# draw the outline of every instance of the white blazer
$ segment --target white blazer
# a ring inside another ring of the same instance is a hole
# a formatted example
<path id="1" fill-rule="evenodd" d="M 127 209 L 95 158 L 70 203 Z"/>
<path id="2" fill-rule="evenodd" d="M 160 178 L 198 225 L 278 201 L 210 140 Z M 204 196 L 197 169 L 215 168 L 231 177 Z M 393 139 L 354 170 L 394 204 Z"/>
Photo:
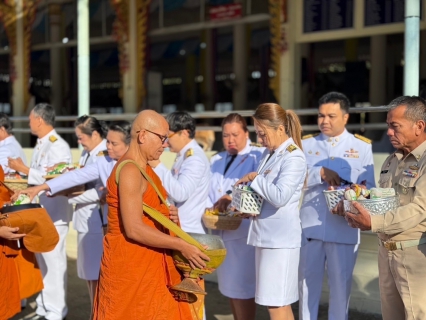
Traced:
<path id="1" fill-rule="evenodd" d="M 225 167 L 230 159 L 226 151 L 218 153 L 211 158 L 211 170 L 212 176 L 209 193 L 209 202 L 208 206 L 212 207 L 214 203 L 220 199 L 228 190 L 232 190 L 232 185 L 246 174 L 257 170 L 261 159 L 265 150 L 265 148 L 250 145 L 250 140 L 248 140 L 246 147 L 240 152 L 238 154 L 228 169 L 225 175 L 224 174 Z M 221 235 L 224 240 L 233 240 L 247 238 L 248 230 L 250 223 L 249 219 L 244 219 L 238 230 L 223 230 L 214 232 Z"/>
<path id="2" fill-rule="evenodd" d="M 28 164 L 27 163 L 26 157 L 20 144 L 13 135 L 8 137 L 1 141 L 0 142 L 0 164 L 3 168 L 3 172 L 7 173 L 11 171 L 13 172 L 15 170 L 11 170 L 7 165 L 8 165 L 8 157 L 17 158 L 17 157 L 21 158 L 24 164 Z"/>
<path id="3" fill-rule="evenodd" d="M 258 170 L 259 175 L 252 181 L 251 186 L 264 200 L 260 215 L 254 217 L 251 222 L 248 237 L 248 244 L 258 247 L 265 248 L 297 248 L 301 247 L 302 241 L 302 232 L 298 206 L 302 191 L 306 174 L 306 161 L 303 151 L 297 147 L 291 137 L 279 146 L 268 161 L 269 151 L 265 151 L 264 156 Z"/>
<path id="4" fill-rule="evenodd" d="M 38 185 L 42 184 L 46 181 L 44 177 L 46 174 L 46 168 L 62 162 L 71 163 L 72 159 L 71 151 L 68 143 L 57 134 L 55 130 L 51 130 L 45 137 L 38 139 L 32 157 L 28 178 L 28 183 L 32 185 Z M 72 207 L 68 203 L 68 198 L 63 196 L 48 198 L 44 193 L 40 197 L 40 202 L 47 210 L 55 225 L 68 224 L 72 211 Z"/>

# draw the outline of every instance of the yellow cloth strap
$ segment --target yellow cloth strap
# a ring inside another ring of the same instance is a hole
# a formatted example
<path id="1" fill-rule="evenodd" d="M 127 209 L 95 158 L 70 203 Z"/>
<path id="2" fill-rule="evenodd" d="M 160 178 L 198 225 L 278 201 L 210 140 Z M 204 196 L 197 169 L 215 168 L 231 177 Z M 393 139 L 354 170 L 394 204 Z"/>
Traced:
<path id="1" fill-rule="evenodd" d="M 159 223 L 166 228 L 188 243 L 195 246 L 205 253 L 205 250 L 201 244 L 192 237 L 173 222 L 157 210 L 153 208 L 145 203 L 143 203 L 143 209 L 148 215 Z M 125 160 L 118 165 L 116 172 L 116 180 L 117 186 L 119 183 L 119 175 L 122 169 L 126 164 L 131 163 L 135 165 L 140 171 L 144 177 L 148 182 L 154 189 L 160 198 L 163 203 L 167 206 L 167 204 L 163 196 L 160 192 L 152 179 L 146 173 L 135 161 L 131 160 Z"/>

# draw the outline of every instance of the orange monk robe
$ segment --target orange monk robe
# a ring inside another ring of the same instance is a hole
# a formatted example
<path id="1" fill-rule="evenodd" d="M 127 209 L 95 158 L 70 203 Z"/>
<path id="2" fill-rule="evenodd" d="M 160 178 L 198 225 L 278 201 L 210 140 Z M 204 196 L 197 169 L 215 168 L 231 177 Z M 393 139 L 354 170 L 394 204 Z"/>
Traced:
<path id="1" fill-rule="evenodd" d="M 119 207 L 120 197 L 115 179 L 118 162 L 107 181 L 108 225 L 108 231 L 104 239 L 104 251 L 101 263 L 100 276 L 94 304 L 93 316 L 94 320 L 192 320 L 189 304 L 185 302 L 177 302 L 172 295 L 168 288 L 180 282 L 182 278 L 174 265 L 170 250 L 149 247 L 131 240 L 126 237 Z M 169 217 L 169 210 L 160 200 L 153 187 L 149 183 L 142 201 Z M 164 233 L 169 233 L 164 228 L 153 220 L 146 213 L 142 218 L 143 223 Z M 153 180 L 165 198 L 166 194 L 160 180 L 148 165 L 146 172 Z"/>
<path id="2" fill-rule="evenodd" d="M 16 256 L 17 252 L 8 246 L 8 241 L 0 238 L 0 290 L 1 294 L 0 305 L 0 320 L 5 320 L 10 318 L 21 310 L 19 286 L 19 279 L 14 259 Z M 2 207 L 4 203 L 10 201 L 10 195 L 8 190 L 2 185 L 0 185 L 0 206 Z M 0 181 L 4 182 L 4 171 L 0 165 Z"/>

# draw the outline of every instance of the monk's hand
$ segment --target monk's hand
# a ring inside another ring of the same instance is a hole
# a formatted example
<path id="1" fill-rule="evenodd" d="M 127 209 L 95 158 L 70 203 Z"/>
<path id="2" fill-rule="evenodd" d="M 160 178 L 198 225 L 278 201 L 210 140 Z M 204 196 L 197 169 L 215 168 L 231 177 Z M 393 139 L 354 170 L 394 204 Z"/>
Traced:
<path id="1" fill-rule="evenodd" d="M 370 230 L 371 230 L 371 216 L 369 212 L 358 203 L 356 202 L 352 202 L 353 207 L 357 210 L 358 210 L 358 214 L 355 214 L 350 212 L 346 212 L 346 216 L 345 217 L 349 225 L 350 226 L 354 228 L 358 228 L 363 231 Z"/>
<path id="2" fill-rule="evenodd" d="M 170 215 L 170 220 L 177 224 L 179 223 L 178 208 L 174 205 L 170 205 L 169 209 Z"/>
<path id="3" fill-rule="evenodd" d="M 98 188 L 98 192 L 100 204 L 102 205 L 106 204 L 106 199 L 107 189 L 104 187 L 102 186 Z"/>
<path id="4" fill-rule="evenodd" d="M 342 200 L 338 202 L 338 203 L 331 211 L 332 214 L 336 214 L 340 216 L 345 217 L 346 213 L 344 209 L 344 207 L 343 200 Z"/>
<path id="5" fill-rule="evenodd" d="M 1 226 L 0 229 L 0 237 L 9 240 L 17 240 L 22 238 L 27 234 L 18 234 L 17 232 L 19 231 L 19 227 L 13 227 Z"/>
<path id="6" fill-rule="evenodd" d="M 227 194 L 225 195 L 224 195 L 214 204 L 213 208 L 218 210 L 223 213 L 228 211 L 228 207 L 232 201 L 232 198 Z"/>
<path id="7" fill-rule="evenodd" d="M 28 175 L 29 171 L 29 169 L 24 163 L 21 158 L 14 158 L 8 157 L 8 166 L 9 168 L 18 172 L 24 173 L 24 174 Z"/>
<path id="8" fill-rule="evenodd" d="M 336 186 L 340 185 L 340 177 L 337 172 L 334 171 L 325 167 L 322 167 L 320 171 L 320 175 L 322 180 L 326 182 L 331 186 Z"/>
<path id="9" fill-rule="evenodd" d="M 251 172 L 247 174 L 235 183 L 235 185 L 237 185 L 245 183 L 252 182 L 254 179 L 258 174 L 257 172 Z"/>
<path id="10" fill-rule="evenodd" d="M 180 251 L 182 254 L 188 261 L 192 269 L 196 269 L 197 268 L 202 269 L 206 267 L 206 261 L 210 261 L 210 258 L 198 248 L 186 242 L 182 241 L 183 243 L 182 247 Z"/>

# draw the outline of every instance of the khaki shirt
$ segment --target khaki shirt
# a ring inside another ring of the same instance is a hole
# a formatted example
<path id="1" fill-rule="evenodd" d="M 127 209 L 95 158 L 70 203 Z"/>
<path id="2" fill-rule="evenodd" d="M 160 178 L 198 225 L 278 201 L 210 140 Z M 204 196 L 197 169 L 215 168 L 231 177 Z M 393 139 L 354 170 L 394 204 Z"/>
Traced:
<path id="1" fill-rule="evenodd" d="M 383 240 L 403 241 L 408 240 L 416 240 L 425 236 L 426 228 L 426 141 L 425 141 L 404 158 L 402 151 L 398 150 L 387 158 L 382 167 L 379 182 L 380 188 L 394 188 L 400 199 L 400 207 L 394 210 L 389 211 L 382 215 L 377 215 L 371 216 L 371 224 L 373 232 L 378 233 L 378 237 Z"/>

